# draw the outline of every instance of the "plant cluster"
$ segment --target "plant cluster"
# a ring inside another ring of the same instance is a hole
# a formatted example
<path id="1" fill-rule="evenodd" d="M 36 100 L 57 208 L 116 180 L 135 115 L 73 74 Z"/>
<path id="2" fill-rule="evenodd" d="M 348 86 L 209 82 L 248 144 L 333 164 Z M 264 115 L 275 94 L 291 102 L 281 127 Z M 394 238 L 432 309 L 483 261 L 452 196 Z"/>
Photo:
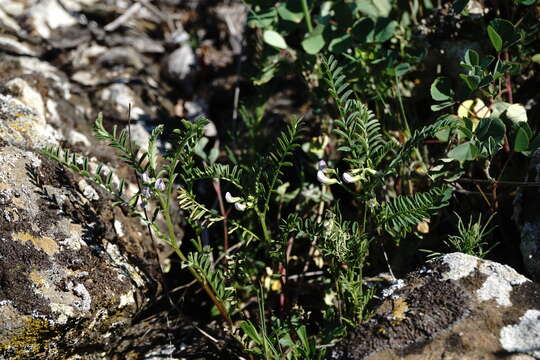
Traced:
<path id="1" fill-rule="evenodd" d="M 261 29 L 252 41 L 257 72 L 250 70 L 253 86 L 259 89 L 295 70 L 301 74 L 320 111 L 311 117 L 291 116 L 279 132 L 265 121 L 265 104 L 246 98 L 240 111 L 242 123 L 228 134 L 230 141 L 220 149 L 204 137 L 205 118 L 182 122 L 167 140 L 173 149 L 159 152 L 158 141 L 164 127 L 155 127 L 146 150 L 132 144 L 128 129 L 107 131 L 100 115 L 94 124 L 96 136 L 118 151 L 118 157 L 135 171 L 138 192 L 126 194 L 126 180 L 118 178 L 111 170 L 61 148 L 44 148 L 43 153 L 97 183 L 111 193 L 116 205 L 145 222 L 152 234 L 172 247 L 182 264 L 205 291 L 213 306 L 213 314 L 221 317 L 228 333 L 240 343 L 246 357 L 270 359 L 321 359 L 332 344 L 349 329 L 367 318 L 375 289 L 367 285 L 363 275 L 382 261 L 393 273 L 386 249 L 403 249 L 424 237 L 431 237 L 441 223 L 440 214 L 458 194 L 472 194 L 472 190 L 461 184 L 473 184 L 491 212 L 497 209 L 497 189 L 508 177 L 506 170 L 512 157 L 524 159 L 540 147 L 540 137 L 528 119 L 526 106 L 515 102 L 521 92 L 514 82 L 539 61 L 530 40 L 539 35 L 531 0 L 514 1 L 511 11 L 492 6 L 494 18 L 489 21 L 474 16 L 470 1 L 456 0 L 447 11 L 482 30 L 493 49 L 466 49 L 460 63 L 462 74 L 432 77 L 430 96 L 435 103 L 428 110 L 428 122 L 415 119 L 413 91 L 424 60 L 413 31 L 420 17 L 438 11 L 429 1 L 412 1 L 401 7 L 401 1 L 284 1 L 277 4 L 264 0 L 245 1 L 250 10 L 249 26 Z M 493 216 L 484 225 L 480 218 L 465 225 L 458 214 L 457 235 L 437 240 L 445 247 L 483 257 L 491 250 L 486 236 Z M 182 240 L 175 231 L 175 212 L 181 209 L 188 235 Z M 513 9 L 519 6 L 525 10 L 522 15 Z M 491 187 L 491 195 L 479 185 Z"/>

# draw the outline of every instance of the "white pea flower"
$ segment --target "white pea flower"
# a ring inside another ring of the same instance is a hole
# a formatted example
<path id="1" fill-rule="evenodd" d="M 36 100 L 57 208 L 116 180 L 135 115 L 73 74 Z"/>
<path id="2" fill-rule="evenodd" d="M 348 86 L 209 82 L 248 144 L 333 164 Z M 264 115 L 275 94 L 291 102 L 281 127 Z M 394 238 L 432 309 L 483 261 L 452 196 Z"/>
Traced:
<path id="1" fill-rule="evenodd" d="M 336 179 L 330 178 L 325 175 L 323 170 L 319 170 L 317 173 L 317 177 L 318 181 L 324 184 L 329 185 L 333 184 L 338 183 L 338 180 Z"/>
<path id="2" fill-rule="evenodd" d="M 230 192 L 226 192 L 225 196 L 225 200 L 229 203 L 237 203 L 243 199 L 240 197 L 233 197 Z"/>
<path id="3" fill-rule="evenodd" d="M 241 211 L 245 211 L 246 207 L 246 204 L 244 203 L 239 202 L 235 202 L 234 205 L 236 209 L 236 210 Z"/>
<path id="4" fill-rule="evenodd" d="M 143 182 L 146 183 L 150 183 L 151 181 L 151 180 L 148 174 L 146 172 L 144 173 L 143 173 L 141 177 Z"/>
<path id="5" fill-rule="evenodd" d="M 322 160 L 321 159 L 318 163 L 318 169 L 324 171 L 326 168 L 327 170 L 327 165 L 326 161 Z"/>
<path id="6" fill-rule="evenodd" d="M 359 181 L 362 180 L 363 176 L 362 175 L 358 175 L 354 176 L 349 173 L 345 172 L 342 176 L 343 180 L 347 183 L 354 183 Z"/>
<path id="7" fill-rule="evenodd" d="M 159 191 L 164 191 L 166 189 L 166 185 L 163 179 L 162 178 L 158 178 L 155 183 L 155 189 Z"/>

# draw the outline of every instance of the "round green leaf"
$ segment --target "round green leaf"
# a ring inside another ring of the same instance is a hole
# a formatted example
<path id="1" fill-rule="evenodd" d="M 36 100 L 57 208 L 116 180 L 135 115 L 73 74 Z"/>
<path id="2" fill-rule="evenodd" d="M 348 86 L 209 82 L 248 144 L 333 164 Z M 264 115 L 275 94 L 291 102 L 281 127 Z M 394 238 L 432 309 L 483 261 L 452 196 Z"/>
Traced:
<path id="1" fill-rule="evenodd" d="M 346 34 L 340 37 L 336 37 L 330 42 L 329 46 L 329 50 L 337 54 L 343 53 L 347 51 L 352 45 L 352 39 L 350 35 Z"/>
<path id="2" fill-rule="evenodd" d="M 381 18 L 376 21 L 375 25 L 374 34 L 374 42 L 382 43 L 388 40 L 393 36 L 398 25 L 398 23 L 387 18 Z"/>
<path id="3" fill-rule="evenodd" d="M 481 142 L 486 142 L 490 137 L 494 139 L 497 143 L 502 143 L 503 140 L 506 133 L 506 127 L 502 120 L 495 118 L 487 117 L 482 119 L 481 119 L 476 129 L 476 135 Z"/>
<path id="4" fill-rule="evenodd" d="M 294 23 L 300 23 L 304 16 L 301 6 L 299 1 L 287 2 L 283 2 L 277 7 L 277 11 L 280 17 L 286 21 L 290 21 Z"/>
<path id="5" fill-rule="evenodd" d="M 434 100 L 439 101 L 448 101 L 453 99 L 454 92 L 451 86 L 451 80 L 446 77 L 439 77 L 432 83 L 431 88 L 431 95 Z"/>
<path id="6" fill-rule="evenodd" d="M 529 146 L 529 142 L 530 140 L 525 129 L 521 128 L 519 128 L 516 133 L 516 135 L 514 143 L 514 150 L 518 152 L 526 150 Z"/>
<path id="7" fill-rule="evenodd" d="M 271 30 L 265 30 L 263 34 L 263 40 L 268 44 L 274 47 L 281 49 L 286 49 L 287 45 L 285 40 L 280 34 L 275 31 Z"/>
<path id="8" fill-rule="evenodd" d="M 455 147 L 455 148 L 448 152 L 447 157 L 455 160 L 462 161 L 472 160 L 477 157 L 478 151 L 476 147 L 473 143 L 469 142 L 464 143 L 459 145 Z"/>
<path id="9" fill-rule="evenodd" d="M 534 62 L 538 64 L 540 64 L 540 53 L 533 55 L 531 59 Z"/>
<path id="10" fill-rule="evenodd" d="M 480 58 L 478 52 L 472 49 L 468 49 L 465 54 L 464 57 L 464 59 L 465 63 L 472 66 L 479 65 L 480 61 L 479 60 Z"/>
<path id="11" fill-rule="evenodd" d="M 492 118 L 499 118 L 508 108 L 511 104 L 506 102 L 498 102 L 494 104 L 493 105 L 491 109 L 492 112 L 491 115 Z"/>
<path id="12" fill-rule="evenodd" d="M 391 0 L 363 0 L 361 1 L 356 1 L 356 5 L 358 10 L 364 14 L 373 18 L 380 17 L 388 17 L 389 14 L 392 8 Z"/>
<path id="13" fill-rule="evenodd" d="M 309 54 L 314 55 L 318 53 L 325 45 L 325 41 L 323 35 L 324 26 L 319 26 L 314 30 L 303 40 L 301 44 L 304 50 Z"/>
<path id="14" fill-rule="evenodd" d="M 502 50 L 503 42 L 502 38 L 501 37 L 491 25 L 488 25 L 487 29 L 488 35 L 493 46 L 498 53 Z"/>
<path id="15" fill-rule="evenodd" d="M 494 47 L 497 52 L 512 45 L 521 39 L 520 35 L 517 31 L 512 23 L 506 20 L 497 18 L 491 21 L 487 29 L 489 37 Z"/>

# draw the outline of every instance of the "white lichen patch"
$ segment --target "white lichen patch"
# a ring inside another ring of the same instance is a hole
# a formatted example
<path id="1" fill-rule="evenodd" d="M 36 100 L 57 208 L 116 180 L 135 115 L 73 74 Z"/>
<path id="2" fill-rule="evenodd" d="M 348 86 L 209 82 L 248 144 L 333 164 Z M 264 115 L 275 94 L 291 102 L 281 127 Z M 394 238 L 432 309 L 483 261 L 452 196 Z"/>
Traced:
<path id="1" fill-rule="evenodd" d="M 107 242 L 105 245 L 105 250 L 109 255 L 114 262 L 117 267 L 124 270 L 123 274 L 119 274 L 119 278 L 121 281 L 123 276 L 129 276 L 135 283 L 139 287 L 144 287 L 146 284 L 145 280 L 142 277 L 138 269 L 129 263 L 127 259 L 122 255 L 119 249 L 116 245 Z"/>
<path id="2" fill-rule="evenodd" d="M 120 296 L 120 302 L 118 306 L 119 308 L 123 308 L 124 307 L 135 303 L 135 299 L 134 296 L 133 291 L 129 291 L 129 292 Z"/>
<path id="3" fill-rule="evenodd" d="M 74 287 L 72 282 L 68 283 L 68 289 L 72 289 L 73 291 L 80 299 L 73 302 L 73 305 L 80 310 L 86 312 L 90 310 L 91 304 L 91 296 L 90 294 L 83 284 L 76 284 Z"/>
<path id="4" fill-rule="evenodd" d="M 146 354 L 145 355 L 144 360 L 156 360 L 165 358 L 168 359 L 172 359 L 172 355 L 176 349 L 175 345 L 170 344 L 166 344 Z"/>
<path id="5" fill-rule="evenodd" d="M 57 223 L 57 228 L 60 232 L 66 236 L 65 239 L 58 242 L 61 246 L 73 250 L 80 250 L 83 246 L 87 246 L 86 242 L 82 239 L 83 231 L 83 227 L 79 224 L 73 224 L 70 220 L 66 219 L 62 219 Z"/>
<path id="6" fill-rule="evenodd" d="M 480 301 L 495 300 L 500 306 L 511 306 L 510 296 L 513 288 L 513 286 L 521 284 L 529 280 L 515 271 L 511 267 L 491 262 L 484 262 L 479 266 L 479 271 L 487 277 L 481 288 L 477 290 L 477 296 Z"/>
<path id="7" fill-rule="evenodd" d="M 113 224 L 116 232 L 119 237 L 123 237 L 125 234 L 124 232 L 122 223 L 119 220 L 115 219 Z"/>
<path id="8" fill-rule="evenodd" d="M 458 280 L 471 274 L 476 268 L 478 263 L 478 259 L 474 256 L 468 255 L 461 253 L 453 253 L 445 255 L 441 258 L 443 262 L 447 264 L 451 268 L 446 272 L 442 276 L 442 280 Z"/>
<path id="9" fill-rule="evenodd" d="M 394 283 L 387 288 L 382 291 L 382 296 L 383 298 L 387 298 L 393 295 L 394 292 L 400 289 L 405 286 L 405 283 L 403 279 L 397 279 Z"/>
<path id="10" fill-rule="evenodd" d="M 503 327 L 500 331 L 500 342 L 505 351 L 512 352 L 523 353 L 528 354 L 536 358 L 540 358 L 540 310 L 531 309 L 526 311 L 524 315 L 520 319 L 518 324 Z"/>
<path id="11" fill-rule="evenodd" d="M 56 323 L 61 324 L 66 324 L 69 318 L 74 317 L 74 309 L 70 305 L 59 303 L 54 303 L 50 302 L 50 307 L 53 312 L 57 314 Z"/>
<path id="12" fill-rule="evenodd" d="M 12 301 L 11 300 L 7 300 L 3 299 L 5 300 L 0 300 L 0 307 L 10 305 L 12 304 Z"/>
<path id="13" fill-rule="evenodd" d="M 83 193 L 84 197 L 89 200 L 99 200 L 99 196 L 95 189 L 89 184 L 87 183 L 85 179 L 81 179 L 78 183 L 79 190 Z"/>

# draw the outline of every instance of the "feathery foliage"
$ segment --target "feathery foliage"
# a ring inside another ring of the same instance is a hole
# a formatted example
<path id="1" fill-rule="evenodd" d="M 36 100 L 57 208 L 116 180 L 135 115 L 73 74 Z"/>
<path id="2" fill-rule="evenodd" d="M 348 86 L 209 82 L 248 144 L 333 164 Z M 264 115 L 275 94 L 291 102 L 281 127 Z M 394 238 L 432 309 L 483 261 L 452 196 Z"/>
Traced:
<path id="1" fill-rule="evenodd" d="M 235 291 L 233 287 L 227 286 L 226 281 L 221 270 L 216 268 L 209 253 L 202 250 L 199 252 L 190 252 L 187 257 L 187 260 L 182 263 L 182 267 L 188 267 L 193 269 L 198 273 L 200 277 L 206 281 L 213 291 L 218 301 L 224 306 L 228 312 L 236 302 L 235 295 Z"/>
<path id="2" fill-rule="evenodd" d="M 381 205 L 380 212 L 381 216 L 379 221 L 387 232 L 396 238 L 396 242 L 402 238 L 416 226 L 420 222 L 429 218 L 439 209 L 447 205 L 453 191 L 448 187 L 439 187 L 426 192 L 407 196 L 399 196 L 392 200 Z"/>
<path id="3" fill-rule="evenodd" d="M 90 179 L 97 184 L 101 186 L 114 196 L 116 202 L 123 203 L 124 201 L 122 197 L 124 192 L 125 184 L 125 179 L 120 179 L 118 184 L 113 183 L 113 177 L 114 173 L 109 169 L 106 171 L 103 164 L 98 164 L 95 170 L 92 170 L 90 164 L 90 160 L 86 157 L 79 156 L 68 150 L 61 149 L 60 147 L 51 146 L 40 149 L 40 153 L 72 170 L 80 175 Z"/>

